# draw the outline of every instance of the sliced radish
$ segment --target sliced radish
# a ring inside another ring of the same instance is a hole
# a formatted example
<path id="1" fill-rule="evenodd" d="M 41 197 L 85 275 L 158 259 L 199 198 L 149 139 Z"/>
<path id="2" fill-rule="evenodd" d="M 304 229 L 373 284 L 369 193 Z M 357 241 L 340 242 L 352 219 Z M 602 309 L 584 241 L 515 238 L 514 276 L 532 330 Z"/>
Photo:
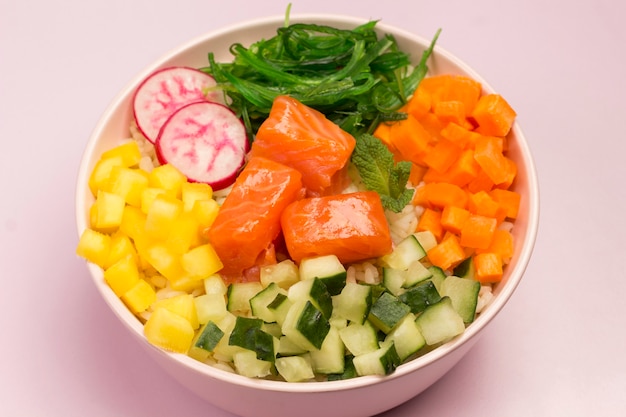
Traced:
<path id="1" fill-rule="evenodd" d="M 217 90 L 207 91 L 211 88 L 216 86 L 216 82 L 213 77 L 197 69 L 186 67 L 169 67 L 158 70 L 145 79 L 137 89 L 133 98 L 133 107 L 134 117 L 140 131 L 150 142 L 154 143 L 161 127 L 172 114 L 186 104 L 199 101 L 210 101 L 224 104 L 223 94 Z"/>
<path id="2" fill-rule="evenodd" d="M 234 112 L 224 105 L 206 101 L 202 101 L 189 104 L 174 112 L 162 127 L 155 143 L 157 157 L 162 164 L 168 163 L 174 166 L 191 181 L 207 183 L 215 190 L 223 189 L 232 184 L 245 161 L 245 156 L 248 150 L 248 141 L 244 125 Z"/>

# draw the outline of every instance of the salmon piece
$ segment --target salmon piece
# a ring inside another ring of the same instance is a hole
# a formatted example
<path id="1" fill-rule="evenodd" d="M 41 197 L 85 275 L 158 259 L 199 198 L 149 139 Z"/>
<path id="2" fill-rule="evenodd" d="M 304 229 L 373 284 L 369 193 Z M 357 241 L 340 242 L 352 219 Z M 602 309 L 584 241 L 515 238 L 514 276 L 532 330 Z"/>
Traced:
<path id="1" fill-rule="evenodd" d="M 290 204 L 303 196 L 303 186 L 300 172 L 277 162 L 261 157 L 255 157 L 250 159 L 238 177 L 231 191 L 226 198 L 214 222 L 207 232 L 207 236 L 225 267 L 219 272 L 230 281 L 236 281 L 238 276 L 244 281 L 244 271 L 254 266 L 259 261 L 266 262 L 266 254 L 273 251 L 273 242 L 281 232 L 280 218 L 284 209 Z M 248 274 L 246 280 L 250 279 Z"/>
<path id="2" fill-rule="evenodd" d="M 281 217 L 282 231 L 289 254 L 296 263 L 307 257 L 335 254 L 343 264 L 382 256 L 392 251 L 392 243 L 389 228 L 379 196 L 376 192 L 365 191 L 339 195 L 307 198 L 294 202 L 286 208 Z"/>
<path id="3" fill-rule="evenodd" d="M 250 156 L 262 156 L 276 161 L 301 171 L 303 183 L 310 195 L 317 196 L 327 194 L 337 174 L 343 173 L 342 169 L 347 163 L 356 144 L 354 137 L 326 118 L 324 114 L 303 104 L 296 99 L 286 96 L 279 96 L 274 101 L 269 116 L 261 125 L 258 130 L 250 152 Z"/>

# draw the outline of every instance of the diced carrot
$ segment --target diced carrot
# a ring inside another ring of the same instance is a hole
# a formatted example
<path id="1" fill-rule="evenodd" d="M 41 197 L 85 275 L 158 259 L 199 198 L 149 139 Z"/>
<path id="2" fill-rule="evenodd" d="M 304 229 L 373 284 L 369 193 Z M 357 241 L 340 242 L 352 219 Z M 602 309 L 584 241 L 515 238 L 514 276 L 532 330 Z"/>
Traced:
<path id="1" fill-rule="evenodd" d="M 427 256 L 432 264 L 446 270 L 456 265 L 466 258 L 466 254 L 458 239 L 455 235 L 450 234 L 434 247 L 427 252 Z"/>
<path id="2" fill-rule="evenodd" d="M 441 131 L 441 136 L 453 142 L 462 148 L 473 148 L 477 140 L 481 136 L 480 134 L 469 129 L 467 125 L 460 124 L 452 122 L 446 125 Z"/>
<path id="3" fill-rule="evenodd" d="M 508 189 L 512 184 L 517 174 L 517 166 L 515 162 L 509 158 L 505 157 L 505 162 L 507 167 L 506 171 L 504 175 L 505 179 L 501 182 L 495 185 L 497 188 L 504 189 Z"/>
<path id="4" fill-rule="evenodd" d="M 448 206 L 455 206 L 465 208 L 467 204 L 468 197 L 466 192 L 462 188 L 450 183 L 445 183 L 427 183 L 425 186 L 426 198 L 430 205 L 441 208 Z"/>
<path id="5" fill-rule="evenodd" d="M 492 241 L 489 246 L 485 249 L 476 249 L 476 253 L 485 253 L 489 252 L 498 254 L 504 263 L 508 263 L 508 260 L 513 256 L 514 244 L 513 235 L 509 231 L 501 229 L 496 229 Z"/>
<path id="6" fill-rule="evenodd" d="M 460 234 L 464 223 L 470 216 L 470 212 L 467 210 L 459 207 L 453 206 L 447 206 L 443 208 L 440 222 L 443 229 L 456 234 Z"/>
<path id="7" fill-rule="evenodd" d="M 460 156 L 463 151 L 460 147 L 445 138 L 441 138 L 423 158 L 423 162 L 430 167 L 441 173 L 445 172 Z"/>
<path id="8" fill-rule="evenodd" d="M 500 94 L 487 94 L 480 97 L 476 105 L 471 114 L 473 118 L 478 124 L 477 130 L 481 133 L 485 135 L 501 136 L 503 137 L 507 135 L 513 124 L 516 117 L 516 113 L 505 99 Z"/>
<path id="9" fill-rule="evenodd" d="M 505 211 L 507 217 L 512 219 L 516 219 L 518 214 L 521 199 L 521 195 L 515 191 L 496 188 L 489 192 L 489 194 Z"/>
<path id="10" fill-rule="evenodd" d="M 480 191 L 476 193 L 470 193 L 468 200 L 468 209 L 472 214 L 476 214 L 489 217 L 496 217 L 497 214 L 500 207 L 498 203 L 485 191 Z"/>
<path id="11" fill-rule="evenodd" d="M 474 151 L 474 158 L 494 184 L 499 184 L 509 179 L 509 164 L 506 157 L 502 154 L 502 143 L 496 137 L 488 136 L 482 136 L 477 142 Z"/>
<path id="12" fill-rule="evenodd" d="M 417 226 L 417 231 L 430 231 L 435 237 L 439 241 L 442 239 L 444 232 L 441 222 L 442 215 L 441 211 L 429 208 L 426 208 L 420 217 Z"/>
<path id="13" fill-rule="evenodd" d="M 494 186 L 493 182 L 485 172 L 482 168 L 479 168 L 478 172 L 475 178 L 467 184 L 467 190 L 472 193 L 475 193 L 481 191 L 490 191 Z"/>
<path id="14" fill-rule="evenodd" d="M 503 274 L 503 270 L 502 261 L 499 255 L 495 253 L 482 253 L 474 255 L 475 275 L 475 279 L 482 284 L 486 284 L 495 283 L 501 281 Z"/>
<path id="15" fill-rule="evenodd" d="M 445 123 L 439 120 L 437 116 L 431 112 L 422 117 L 419 121 L 425 130 L 425 131 L 429 133 L 433 141 L 438 141 L 441 137 L 441 131 L 444 127 Z"/>
<path id="16" fill-rule="evenodd" d="M 432 138 L 430 134 L 415 117 L 409 114 L 407 119 L 402 120 L 392 123 L 390 128 L 391 142 L 406 159 L 412 162 L 423 165 L 422 159 L 426 154 L 431 144 Z"/>
<path id="17" fill-rule="evenodd" d="M 460 187 L 464 187 L 469 183 L 476 178 L 480 170 L 480 167 L 474 159 L 474 151 L 471 149 L 465 149 L 445 173 L 445 177 L 447 181 Z"/>
<path id="18" fill-rule="evenodd" d="M 381 140 L 388 147 L 393 147 L 391 140 L 391 125 L 387 123 L 379 123 L 374 131 L 373 135 Z"/>
<path id="19" fill-rule="evenodd" d="M 467 116 L 471 113 L 478 101 L 481 94 L 482 88 L 481 84 L 469 77 L 460 75 L 443 74 L 437 76 L 429 77 L 423 80 L 420 85 L 425 89 L 430 92 L 433 102 L 454 100 L 463 102 Z"/>
<path id="20" fill-rule="evenodd" d="M 462 125 L 465 121 L 465 115 L 466 115 L 464 103 L 460 101 L 456 100 L 449 100 L 447 101 L 439 101 L 434 103 L 432 110 L 433 113 L 444 125 L 451 122 L 456 123 Z"/>
<path id="21" fill-rule="evenodd" d="M 431 97 L 429 93 L 425 89 L 418 86 L 415 91 L 413 95 L 409 100 L 406 107 L 406 112 L 414 116 L 415 118 L 420 119 L 426 115 L 431 109 Z"/>
<path id="22" fill-rule="evenodd" d="M 430 167 L 428 167 L 424 174 L 423 179 L 424 183 L 437 183 L 441 182 L 442 183 L 449 182 L 447 174 L 445 173 L 440 172 Z"/>
<path id="23" fill-rule="evenodd" d="M 427 207 L 431 207 L 426 195 L 427 190 L 427 186 L 421 186 L 416 188 L 413 196 L 412 203 L 413 204 L 418 206 Z"/>
<path id="24" fill-rule="evenodd" d="M 409 176 L 409 180 L 413 186 L 416 186 L 422 181 L 425 174 L 427 170 L 427 167 L 413 163 L 412 162 Z"/>
<path id="25" fill-rule="evenodd" d="M 480 249 L 485 249 L 490 245 L 497 226 L 497 220 L 494 218 L 473 214 L 472 213 L 462 226 L 460 237 L 460 244 L 465 247 Z"/>

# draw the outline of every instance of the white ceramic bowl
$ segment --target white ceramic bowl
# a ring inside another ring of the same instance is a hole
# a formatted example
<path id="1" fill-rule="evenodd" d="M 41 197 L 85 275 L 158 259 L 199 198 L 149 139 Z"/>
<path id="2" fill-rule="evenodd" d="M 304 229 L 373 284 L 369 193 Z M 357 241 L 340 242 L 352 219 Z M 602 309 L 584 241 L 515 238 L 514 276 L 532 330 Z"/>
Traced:
<path id="1" fill-rule="evenodd" d="M 514 188 L 523 195 L 519 216 L 514 229 L 515 253 L 506 270 L 503 281 L 496 287 L 492 303 L 463 334 L 431 352 L 400 366 L 392 375 L 384 377 L 373 376 L 333 382 L 291 383 L 253 379 L 225 372 L 200 363 L 185 355 L 168 353 L 149 344 L 143 336 L 143 326 L 104 282 L 102 271 L 94 265 L 88 265 L 94 283 L 110 308 L 158 365 L 183 385 L 211 403 L 225 410 L 243 416 L 265 417 L 296 416 L 302 417 L 331 415 L 345 417 L 374 415 L 390 409 L 416 396 L 439 379 L 457 363 L 476 342 L 481 333 L 509 300 L 519 283 L 529 261 L 537 233 L 539 212 L 539 195 L 535 167 L 526 141 L 517 123 L 511 134 L 509 156 L 517 162 L 519 171 Z M 284 25 L 284 16 L 251 21 L 207 34 L 179 47 L 145 69 L 115 98 L 97 125 L 86 147 L 78 177 L 76 196 L 77 225 L 79 234 L 88 226 L 88 211 L 93 199 L 88 187 L 89 175 L 101 153 L 127 136 L 131 115 L 131 100 L 133 92 L 145 77 L 158 68 L 173 65 L 206 66 L 208 51 L 214 51 L 217 61 L 230 60 L 229 46 L 236 41 L 245 45 L 274 35 L 277 27 Z M 487 82 L 465 64 L 443 49 L 437 47 L 429 62 L 430 74 L 451 73 L 468 75 L 481 82 L 485 90 L 493 91 Z M 379 22 L 378 31 L 393 34 L 403 50 L 410 52 L 417 61 L 431 40 Z M 291 16 L 291 22 L 317 23 L 350 28 L 366 21 L 358 18 L 322 15 Z"/>

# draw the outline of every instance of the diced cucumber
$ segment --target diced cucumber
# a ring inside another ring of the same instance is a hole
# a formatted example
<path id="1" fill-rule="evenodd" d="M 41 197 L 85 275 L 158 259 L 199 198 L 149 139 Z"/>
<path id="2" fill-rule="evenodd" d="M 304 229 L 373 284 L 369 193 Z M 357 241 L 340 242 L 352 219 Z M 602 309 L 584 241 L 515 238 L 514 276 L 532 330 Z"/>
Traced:
<path id="1" fill-rule="evenodd" d="M 262 378 L 271 374 L 272 368 L 272 363 L 264 360 L 258 359 L 254 351 L 245 350 L 235 353 L 233 356 L 233 362 L 236 372 L 241 375 L 252 378 Z"/>
<path id="2" fill-rule="evenodd" d="M 276 359 L 275 365 L 278 372 L 287 382 L 299 382 L 309 380 L 315 377 L 312 367 L 310 358 L 308 354 L 302 354 L 304 355 L 282 357 Z"/>
<path id="3" fill-rule="evenodd" d="M 345 285 L 347 272 L 345 268 L 336 255 L 325 255 L 301 260 L 299 268 L 300 279 L 304 280 L 316 278 L 320 279 L 326 286 L 331 296 L 339 294 Z"/>
<path id="4" fill-rule="evenodd" d="M 286 356 L 300 355 L 307 352 L 307 350 L 294 343 L 290 338 L 284 335 L 280 337 L 277 352 L 281 357 Z"/>
<path id="5" fill-rule="evenodd" d="M 250 299 L 250 306 L 252 315 L 263 320 L 264 321 L 269 323 L 276 322 L 274 311 L 269 309 L 268 305 L 273 302 L 277 295 L 281 293 L 286 296 L 287 291 L 278 286 L 275 282 L 271 282 L 268 286 L 259 292 Z"/>
<path id="6" fill-rule="evenodd" d="M 216 294 L 225 295 L 228 289 L 222 278 L 219 275 L 215 274 L 204 279 L 204 286 L 206 294 Z"/>
<path id="7" fill-rule="evenodd" d="M 472 255 L 464 260 L 455 267 L 452 272 L 453 275 L 462 278 L 475 279 L 475 272 L 474 259 Z"/>
<path id="8" fill-rule="evenodd" d="M 199 324 L 204 324 L 210 321 L 218 321 L 225 316 L 227 312 L 226 301 L 224 294 L 208 293 L 210 294 L 203 294 L 196 297 L 194 299 Z"/>
<path id="9" fill-rule="evenodd" d="M 434 345 L 448 340 L 462 333 L 465 329 L 465 325 L 462 318 L 455 310 L 449 297 L 443 297 L 439 302 L 428 307 L 416 318 L 416 323 L 423 337 L 428 345 Z"/>
<path id="10" fill-rule="evenodd" d="M 429 267 L 430 272 L 431 271 L 432 275 L 430 279 L 433 283 L 438 292 L 441 294 L 442 289 L 441 286 L 446 276 L 445 272 L 439 267 L 434 265 Z"/>
<path id="11" fill-rule="evenodd" d="M 442 295 L 450 297 L 454 308 L 466 324 L 473 322 L 475 317 L 478 298 L 481 286 L 479 282 L 472 279 L 461 278 L 453 275 L 451 275 L 444 280 L 442 286 Z"/>
<path id="12" fill-rule="evenodd" d="M 288 297 L 293 301 L 309 300 L 317 309 L 321 311 L 324 316 L 327 320 L 331 317 L 333 307 L 332 304 L 332 299 L 325 284 L 318 278 L 309 279 L 300 281 L 289 288 Z"/>
<path id="13" fill-rule="evenodd" d="M 362 376 L 367 375 L 387 375 L 393 372 L 400 363 L 401 363 L 393 343 L 383 343 L 380 348 L 375 351 L 354 357 L 353 362 L 355 368 L 358 375 Z"/>
<path id="14" fill-rule="evenodd" d="M 410 312 L 410 308 L 391 293 L 385 292 L 373 304 L 368 318 L 374 326 L 386 334 Z"/>
<path id="15" fill-rule="evenodd" d="M 347 355 L 344 360 L 345 365 L 344 366 L 344 371 L 339 374 L 328 374 L 327 377 L 328 381 L 335 381 L 349 379 L 357 377 L 358 375 L 354 366 L 353 360 L 354 356 L 352 355 Z"/>
<path id="16" fill-rule="evenodd" d="M 415 314 L 408 314 L 387 336 L 384 342 L 393 342 L 400 361 L 403 362 L 412 355 L 419 351 L 426 343 L 415 321 Z"/>
<path id="17" fill-rule="evenodd" d="M 192 345 L 188 353 L 190 357 L 200 361 L 203 361 L 207 359 L 213 350 L 224 335 L 224 333 L 214 322 L 210 321 L 203 325 L 194 338 Z"/>
<path id="18" fill-rule="evenodd" d="M 314 372 L 321 374 L 335 374 L 344 372 L 345 360 L 345 347 L 339 335 L 339 330 L 331 326 L 331 327 L 320 349 L 318 350 L 312 350 L 309 352 Z"/>
<path id="19" fill-rule="evenodd" d="M 282 335 L 282 327 L 277 323 L 270 323 L 264 322 L 261 328 L 261 330 L 279 339 Z"/>
<path id="20" fill-rule="evenodd" d="M 271 362 L 275 361 L 274 337 L 268 333 L 262 330 L 263 321 L 260 319 L 237 316 L 235 325 L 229 337 L 229 345 L 238 346 L 255 352 L 258 359 Z"/>
<path id="21" fill-rule="evenodd" d="M 268 310 L 272 312 L 274 318 L 277 323 L 282 326 L 283 323 L 289 309 L 293 303 L 285 294 L 279 292 L 273 300 L 267 306 Z"/>
<path id="22" fill-rule="evenodd" d="M 341 293 L 332 298 L 333 306 L 333 313 L 338 317 L 344 318 L 350 321 L 358 323 L 363 323 L 366 319 L 372 306 L 372 287 L 368 285 L 363 285 L 351 282 L 347 282 Z"/>
<path id="23" fill-rule="evenodd" d="M 277 284 L 280 288 L 287 289 L 300 280 L 298 267 L 292 260 L 287 259 L 278 263 L 261 267 L 260 272 L 260 281 L 265 288 L 273 282 Z"/>
<path id="24" fill-rule="evenodd" d="M 355 323 L 356 322 L 351 323 L 345 328 L 339 330 L 339 334 L 346 348 L 355 356 L 361 355 L 367 353 L 377 350 L 379 347 L 377 331 L 369 321 L 365 321 L 363 324 Z"/>
<path id="25" fill-rule="evenodd" d="M 381 260 L 386 266 L 397 269 L 402 270 L 408 269 L 409 265 L 415 261 L 420 260 L 426 256 L 426 252 L 417 239 L 415 235 L 409 235 L 401 241 L 397 245 L 392 252 L 382 257 Z"/>
<path id="26" fill-rule="evenodd" d="M 261 282 L 246 282 L 244 283 L 233 283 L 229 285 L 227 292 L 227 310 L 233 313 L 244 314 L 244 315 L 250 312 L 250 299 L 263 289 Z"/>
<path id="27" fill-rule="evenodd" d="M 283 326 L 283 333 L 291 339 L 295 344 L 308 351 L 316 349 L 320 349 L 330 329 L 330 324 L 319 309 L 314 306 L 309 300 L 299 300 L 292 305 L 287 313 Z"/>
<path id="28" fill-rule="evenodd" d="M 402 286 L 405 288 L 409 288 L 431 277 L 432 273 L 427 267 L 423 265 L 421 261 L 415 261 L 411 263 L 405 275 L 405 280 Z"/>
<path id="29" fill-rule="evenodd" d="M 406 280 L 406 270 L 401 270 L 389 267 L 382 267 L 382 282 L 385 288 L 392 294 L 396 296 L 400 295 L 404 291 L 403 287 Z"/>
<path id="30" fill-rule="evenodd" d="M 414 233 L 414 234 L 423 249 L 427 252 L 431 249 L 437 245 L 437 241 L 435 235 L 430 231 L 422 231 Z"/>
<path id="31" fill-rule="evenodd" d="M 245 349 L 241 347 L 229 344 L 229 339 L 232 331 L 236 323 L 237 316 L 227 311 L 227 314 L 218 322 L 216 324 L 224 333 L 224 335 L 217 344 L 213 350 L 214 356 L 216 359 L 226 362 L 232 362 L 233 356 L 236 353 Z"/>
<path id="32" fill-rule="evenodd" d="M 427 280 L 407 290 L 398 297 L 400 301 L 409 306 L 412 313 L 417 314 L 425 310 L 428 306 L 436 303 L 440 301 L 441 297 L 432 280 Z"/>

